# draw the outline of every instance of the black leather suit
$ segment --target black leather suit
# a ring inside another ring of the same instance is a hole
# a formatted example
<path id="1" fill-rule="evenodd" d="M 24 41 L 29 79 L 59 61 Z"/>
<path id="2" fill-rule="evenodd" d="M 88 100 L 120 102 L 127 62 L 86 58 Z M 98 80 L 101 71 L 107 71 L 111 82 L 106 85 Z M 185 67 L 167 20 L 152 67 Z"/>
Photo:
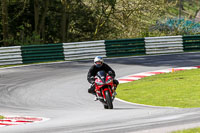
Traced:
<path id="1" fill-rule="evenodd" d="M 115 77 L 115 71 L 109 66 L 105 63 L 103 63 L 101 67 L 96 67 L 96 65 L 94 65 L 90 68 L 88 74 L 87 73 L 87 78 L 88 82 L 92 85 L 91 86 L 88 90 L 88 93 L 91 93 L 95 95 L 95 91 L 94 78 L 90 78 L 93 77 L 95 77 L 98 71 L 104 70 L 106 73 L 109 73 L 110 70 L 112 73 L 112 75 L 111 75 L 114 80 L 113 79 L 114 84 L 116 84 L 116 86 L 120 83 L 115 79 L 114 79 Z"/>

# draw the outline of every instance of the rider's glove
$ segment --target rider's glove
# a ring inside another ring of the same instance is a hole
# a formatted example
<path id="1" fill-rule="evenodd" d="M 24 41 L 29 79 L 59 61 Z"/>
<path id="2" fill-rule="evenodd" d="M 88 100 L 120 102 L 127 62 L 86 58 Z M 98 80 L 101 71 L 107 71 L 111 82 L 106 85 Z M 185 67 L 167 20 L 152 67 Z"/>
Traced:
<path id="1" fill-rule="evenodd" d="M 114 75 L 112 71 L 108 71 L 108 73 L 114 80 Z"/>
<path id="2" fill-rule="evenodd" d="M 94 84 L 95 83 L 95 79 L 94 76 L 91 76 L 90 79 L 91 82 L 89 83 Z"/>
<path id="3" fill-rule="evenodd" d="M 91 81 L 91 84 L 94 84 L 95 82 L 96 81 Z"/>

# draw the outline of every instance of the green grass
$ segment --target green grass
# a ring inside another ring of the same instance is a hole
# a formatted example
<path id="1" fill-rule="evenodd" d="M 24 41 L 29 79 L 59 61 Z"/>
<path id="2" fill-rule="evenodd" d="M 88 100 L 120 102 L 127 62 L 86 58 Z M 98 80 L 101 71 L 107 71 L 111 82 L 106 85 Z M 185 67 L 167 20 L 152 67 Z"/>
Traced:
<path id="1" fill-rule="evenodd" d="M 20 66 L 25 64 L 16 64 L 14 65 L 1 65 L 0 68 L 9 67 Z"/>
<path id="2" fill-rule="evenodd" d="M 4 116 L 0 115 L 0 119 L 4 119 Z"/>
<path id="3" fill-rule="evenodd" d="M 1 65 L 0 68 L 9 67 L 21 66 L 26 65 L 38 64 L 51 63 L 63 62 L 65 61 L 59 61 L 61 60 L 57 61 L 47 61 L 43 62 L 31 63 L 18 64 L 10 65 Z"/>
<path id="4" fill-rule="evenodd" d="M 183 130 L 172 132 L 173 133 L 200 133 L 200 128 L 193 128 L 191 129 Z"/>
<path id="5" fill-rule="evenodd" d="M 158 106 L 167 106 L 174 107 L 189 108 L 200 107 L 200 69 L 193 69 L 195 70 L 190 70 L 180 71 L 172 73 L 166 73 L 143 78 L 143 79 L 127 83 L 121 84 L 119 85 L 117 90 L 118 94 L 118 98 L 131 102 L 136 103 L 149 105 Z"/>

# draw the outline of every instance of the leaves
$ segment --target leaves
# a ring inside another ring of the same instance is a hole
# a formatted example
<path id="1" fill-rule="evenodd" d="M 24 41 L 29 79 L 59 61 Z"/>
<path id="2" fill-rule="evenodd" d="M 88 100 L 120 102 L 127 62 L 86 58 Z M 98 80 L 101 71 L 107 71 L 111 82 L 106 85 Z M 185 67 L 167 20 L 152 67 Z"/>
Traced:
<path id="1" fill-rule="evenodd" d="M 5 40 L 9 40 L 9 45 L 23 45 L 39 43 L 58 43 L 67 42 L 84 41 L 101 40 L 123 38 L 133 38 L 149 36 L 151 32 L 150 30 L 152 26 L 156 24 L 157 20 L 164 17 L 167 12 L 169 12 L 169 7 L 175 7 L 172 12 L 178 12 L 175 9 L 178 3 L 178 0 L 117 0 L 47 0 L 13 0 L 11 1 L 5 0 L 2 1 L 7 2 L 7 6 L 8 12 L 7 17 L 7 25 L 5 24 L 3 18 L 4 18 L 3 11 L 0 15 L 0 29 L 1 33 L 0 38 L 2 40 L 4 35 L 4 41 L 0 41 L 0 46 L 3 46 L 3 42 L 5 42 Z M 154 34 L 160 35 L 159 31 L 154 31 Z M 2 5 L 1 6 L 2 9 L 6 7 L 6 6 Z M 166 35 L 170 33 L 166 32 L 162 33 Z M 3 32 L 7 27 L 7 32 Z"/>

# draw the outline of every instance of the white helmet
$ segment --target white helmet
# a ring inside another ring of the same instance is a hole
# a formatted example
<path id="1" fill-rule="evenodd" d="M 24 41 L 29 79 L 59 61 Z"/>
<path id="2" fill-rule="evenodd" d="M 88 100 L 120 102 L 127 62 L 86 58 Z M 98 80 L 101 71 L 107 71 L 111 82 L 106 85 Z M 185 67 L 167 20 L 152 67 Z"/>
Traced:
<path id="1" fill-rule="evenodd" d="M 96 67 L 101 67 L 103 65 L 103 61 L 104 62 L 102 57 L 100 56 L 96 56 L 94 59 L 94 63 Z M 96 62 L 101 62 L 101 64 L 97 64 Z"/>

